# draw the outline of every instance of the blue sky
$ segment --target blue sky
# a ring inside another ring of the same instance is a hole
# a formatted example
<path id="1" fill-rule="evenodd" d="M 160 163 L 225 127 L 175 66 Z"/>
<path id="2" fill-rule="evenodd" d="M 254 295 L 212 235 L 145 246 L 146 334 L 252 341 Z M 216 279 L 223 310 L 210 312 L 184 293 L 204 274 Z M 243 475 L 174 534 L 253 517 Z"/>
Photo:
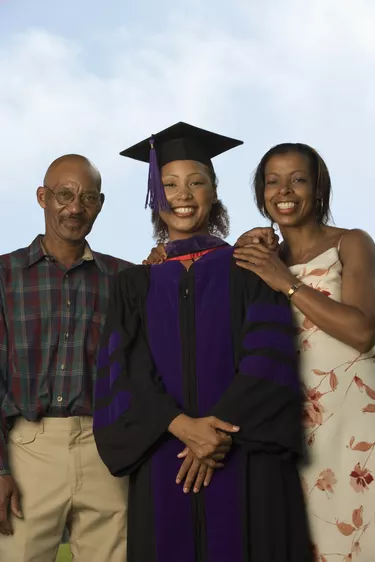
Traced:
<path id="1" fill-rule="evenodd" d="M 147 255 L 152 242 L 149 214 L 143 208 L 147 177 L 147 167 L 118 156 L 119 151 L 148 135 L 181 120 L 245 140 L 244 146 L 214 161 L 219 180 L 220 195 L 230 211 L 232 226 L 231 240 L 250 227 L 265 223 L 254 206 L 250 186 L 251 175 L 263 153 L 277 142 L 300 141 L 313 145 L 327 161 L 333 179 L 333 214 L 337 225 L 363 228 L 375 237 L 373 167 L 375 116 L 375 43 L 372 36 L 375 25 L 375 3 L 371 0 L 257 0 L 145 1 L 93 0 L 54 2 L 47 0 L 0 0 L 0 126 L 2 219 L 0 224 L 3 253 L 28 244 L 43 228 L 43 215 L 36 202 L 35 191 L 51 161 L 64 153 L 78 152 L 90 158 L 102 172 L 106 203 L 89 239 L 93 248 L 138 262 Z"/>

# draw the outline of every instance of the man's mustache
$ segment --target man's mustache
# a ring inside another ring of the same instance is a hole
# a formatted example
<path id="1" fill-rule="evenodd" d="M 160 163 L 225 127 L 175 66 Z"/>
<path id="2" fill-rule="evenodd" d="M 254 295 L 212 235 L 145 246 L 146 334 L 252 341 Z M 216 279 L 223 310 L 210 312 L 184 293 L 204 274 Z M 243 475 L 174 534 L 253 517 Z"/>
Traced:
<path id="1" fill-rule="evenodd" d="M 86 222 L 85 216 L 82 214 L 68 214 L 70 215 L 61 216 L 61 220 L 62 222 L 70 220 L 78 221 L 76 222 L 82 223 Z"/>

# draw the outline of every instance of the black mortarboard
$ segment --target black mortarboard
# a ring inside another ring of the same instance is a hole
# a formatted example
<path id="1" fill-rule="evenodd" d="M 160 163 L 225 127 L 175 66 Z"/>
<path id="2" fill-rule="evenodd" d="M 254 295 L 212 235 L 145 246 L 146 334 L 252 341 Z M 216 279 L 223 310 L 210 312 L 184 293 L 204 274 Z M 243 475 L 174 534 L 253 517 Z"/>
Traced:
<path id="1" fill-rule="evenodd" d="M 164 188 L 161 181 L 160 168 L 167 163 L 178 160 L 193 160 L 210 165 L 211 159 L 242 144 L 242 141 L 223 136 L 185 123 L 180 122 L 121 152 L 121 155 L 143 162 L 149 163 L 149 173 L 148 190 L 146 202 L 152 209 L 161 210 L 167 210 L 169 207 L 165 197 Z"/>

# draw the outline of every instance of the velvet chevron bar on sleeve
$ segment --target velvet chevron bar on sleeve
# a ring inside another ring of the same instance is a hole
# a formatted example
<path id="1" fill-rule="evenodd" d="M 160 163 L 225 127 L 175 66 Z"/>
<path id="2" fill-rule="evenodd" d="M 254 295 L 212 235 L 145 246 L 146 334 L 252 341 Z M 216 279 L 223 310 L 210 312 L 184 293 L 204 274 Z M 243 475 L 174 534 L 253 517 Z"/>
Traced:
<path id="1" fill-rule="evenodd" d="M 122 367 L 119 361 L 114 358 L 115 352 L 119 349 L 121 342 L 121 336 L 119 330 L 114 330 L 110 335 L 108 339 L 108 345 L 105 345 L 100 349 L 98 357 L 98 380 L 97 378 L 95 393 L 97 404 L 94 415 L 94 427 L 97 429 L 112 425 L 116 422 L 119 417 L 129 409 L 132 397 L 131 393 L 121 388 L 117 383 L 121 375 Z"/>
<path id="2" fill-rule="evenodd" d="M 245 375 L 255 375 L 289 387 L 297 392 L 300 390 L 297 357 L 293 338 L 294 331 L 291 309 L 286 305 L 253 304 L 248 307 L 244 330 L 245 334 L 243 344 L 239 372 Z"/>

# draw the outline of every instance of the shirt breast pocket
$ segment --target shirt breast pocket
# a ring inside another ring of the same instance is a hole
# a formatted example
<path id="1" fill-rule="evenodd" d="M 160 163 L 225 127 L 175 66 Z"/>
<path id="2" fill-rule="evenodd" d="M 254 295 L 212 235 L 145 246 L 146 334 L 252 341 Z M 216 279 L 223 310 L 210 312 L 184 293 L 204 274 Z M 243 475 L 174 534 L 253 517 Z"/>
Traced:
<path id="1" fill-rule="evenodd" d="M 84 335 L 86 350 L 90 353 L 96 353 L 98 348 L 105 323 L 107 308 L 107 299 L 100 295 L 88 291 L 85 296 L 85 302 L 80 315 L 76 316 L 75 321 L 75 328 Z"/>

